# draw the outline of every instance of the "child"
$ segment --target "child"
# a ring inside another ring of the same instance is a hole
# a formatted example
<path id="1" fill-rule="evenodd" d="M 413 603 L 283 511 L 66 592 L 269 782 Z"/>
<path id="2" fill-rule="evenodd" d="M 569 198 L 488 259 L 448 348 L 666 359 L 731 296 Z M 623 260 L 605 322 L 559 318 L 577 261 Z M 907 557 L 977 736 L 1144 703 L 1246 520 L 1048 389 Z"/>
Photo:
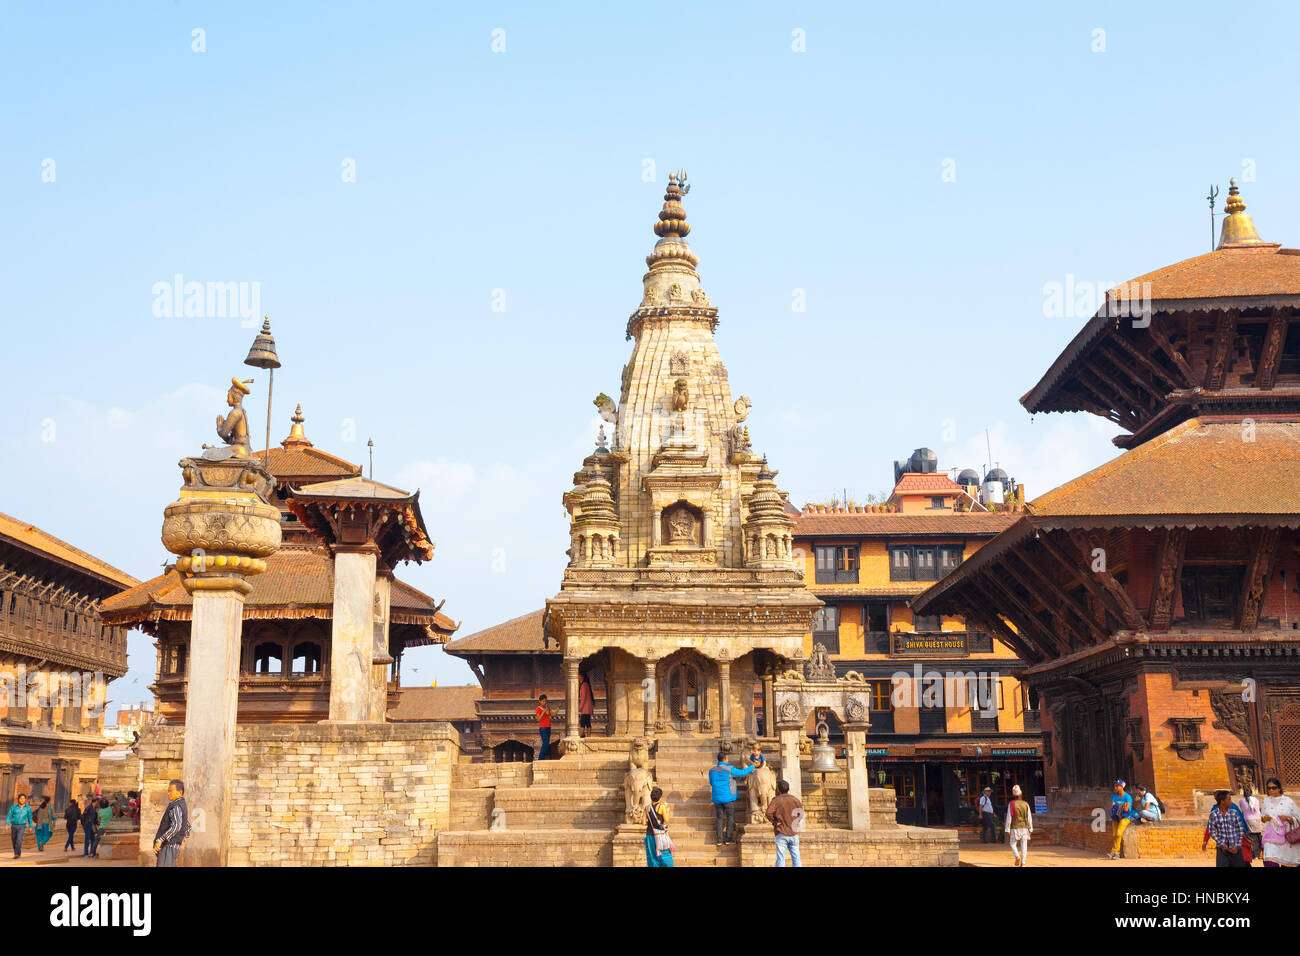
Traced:
<path id="1" fill-rule="evenodd" d="M 755 740 L 751 746 L 751 752 L 748 759 L 749 763 L 756 769 L 765 765 L 766 761 L 765 757 L 761 752 L 759 743 Z"/>

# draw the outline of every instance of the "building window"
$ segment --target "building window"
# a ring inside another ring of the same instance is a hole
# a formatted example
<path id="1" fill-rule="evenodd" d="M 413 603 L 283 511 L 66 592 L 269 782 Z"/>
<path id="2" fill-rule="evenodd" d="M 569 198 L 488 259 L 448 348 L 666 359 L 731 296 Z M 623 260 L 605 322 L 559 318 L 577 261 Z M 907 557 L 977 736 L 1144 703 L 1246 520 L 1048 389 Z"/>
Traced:
<path id="1" fill-rule="evenodd" d="M 858 583 L 859 555 L 857 546 L 816 546 L 815 551 L 816 562 L 815 577 L 817 583 Z"/>
<path id="2" fill-rule="evenodd" d="M 283 671 L 282 649 L 279 644 L 271 643 L 263 643 L 254 647 L 254 664 L 253 673 L 261 675 L 278 675 Z"/>
<path id="3" fill-rule="evenodd" d="M 914 631 L 919 632 L 937 632 L 941 631 L 941 616 L 935 615 L 914 615 L 913 621 Z"/>
<path id="4" fill-rule="evenodd" d="M 295 644 L 291 660 L 291 675 L 297 677 L 317 675 L 320 671 L 321 665 L 321 649 L 319 644 L 310 642 Z"/>
<path id="5" fill-rule="evenodd" d="M 875 785 L 882 787 L 894 789 L 896 796 L 896 805 L 898 809 L 914 809 L 919 805 L 915 771 L 909 769 L 877 768 L 872 771 Z"/>
<path id="6" fill-rule="evenodd" d="M 1237 600 L 1241 590 L 1244 568 L 1237 566 L 1184 566 L 1181 583 L 1183 605 L 1187 620 L 1198 623 L 1220 622 L 1234 620 Z"/>
<path id="7" fill-rule="evenodd" d="M 971 653 L 993 653 L 993 640 L 992 636 L 984 632 L 972 629 L 968 629 L 967 634 L 967 644 L 968 648 Z"/>
<path id="8" fill-rule="evenodd" d="M 676 720 L 700 720 L 703 710 L 703 688 L 697 668 L 687 664 L 681 664 L 669 672 L 669 701 L 672 718 Z"/>
<path id="9" fill-rule="evenodd" d="M 838 638 L 839 616 L 839 608 L 828 604 L 815 612 L 813 620 L 813 633 L 816 641 L 825 645 L 828 653 L 839 654 Z"/>
<path id="10" fill-rule="evenodd" d="M 912 549 L 905 547 L 892 547 L 890 551 L 890 579 L 897 581 L 908 581 L 913 580 L 912 558 Z"/>
<path id="11" fill-rule="evenodd" d="M 944 509 L 946 506 L 946 498 L 943 496 L 930 496 L 930 502 L 929 509 L 933 510 L 940 509 Z"/>
<path id="12" fill-rule="evenodd" d="M 183 676 L 185 672 L 186 656 L 186 646 L 182 644 L 172 644 L 167 649 L 164 656 L 164 673 L 170 676 Z"/>
<path id="13" fill-rule="evenodd" d="M 962 548 L 954 546 L 946 546 L 938 548 L 939 556 L 939 569 L 941 577 L 954 569 L 962 562 Z"/>

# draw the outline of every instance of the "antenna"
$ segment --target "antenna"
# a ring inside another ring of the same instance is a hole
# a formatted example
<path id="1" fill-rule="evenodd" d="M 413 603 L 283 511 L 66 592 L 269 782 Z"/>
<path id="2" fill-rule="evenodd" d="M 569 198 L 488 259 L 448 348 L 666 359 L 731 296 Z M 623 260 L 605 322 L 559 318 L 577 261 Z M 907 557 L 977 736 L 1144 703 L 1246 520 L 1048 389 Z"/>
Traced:
<path id="1" fill-rule="evenodd" d="M 1217 186 L 1212 184 L 1207 198 L 1210 210 L 1211 228 L 1211 252 L 1215 247 L 1215 203 L 1219 190 Z"/>
<path id="2" fill-rule="evenodd" d="M 986 449 L 988 453 L 988 460 L 992 462 L 991 444 L 989 438 L 988 428 L 986 427 L 985 431 L 986 437 Z"/>
<path id="3" fill-rule="evenodd" d="M 374 443 L 372 438 L 370 438 L 367 443 L 369 451 L 369 476 L 372 481 L 373 479 L 373 451 Z"/>

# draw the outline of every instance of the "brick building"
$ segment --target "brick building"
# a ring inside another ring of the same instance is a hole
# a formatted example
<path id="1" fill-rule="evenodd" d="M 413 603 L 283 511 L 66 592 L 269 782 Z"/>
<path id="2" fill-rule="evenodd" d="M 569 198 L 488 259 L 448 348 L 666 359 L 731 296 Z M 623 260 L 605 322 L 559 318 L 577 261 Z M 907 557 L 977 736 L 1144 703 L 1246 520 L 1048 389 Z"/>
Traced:
<path id="1" fill-rule="evenodd" d="M 87 792 L 96 775 L 100 751 L 110 742 L 103 736 L 107 683 L 127 671 L 126 628 L 101 621 L 101 601 L 139 583 L 135 578 L 28 523 L 0 513 L 0 813 L 6 812 L 18 794 L 24 793 L 37 802 L 46 795 L 60 811 L 70 798 Z"/>

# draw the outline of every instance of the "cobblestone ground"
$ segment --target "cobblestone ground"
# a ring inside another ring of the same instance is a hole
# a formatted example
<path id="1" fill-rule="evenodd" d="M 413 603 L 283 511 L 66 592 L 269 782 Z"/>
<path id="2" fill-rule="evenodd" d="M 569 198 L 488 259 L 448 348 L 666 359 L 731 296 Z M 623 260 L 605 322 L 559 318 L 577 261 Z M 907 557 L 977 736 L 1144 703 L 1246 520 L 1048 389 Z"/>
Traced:
<path id="1" fill-rule="evenodd" d="M 0 868 L 11 867 L 34 866 L 86 867 L 90 868 L 134 866 L 135 860 L 112 860 L 105 858 L 91 859 L 83 856 L 79 839 L 76 851 L 63 851 L 61 842 L 57 848 L 52 841 L 43 852 L 37 852 L 31 840 L 24 847 L 22 856 L 16 859 L 12 857 L 12 852 L 7 834 L 5 834 L 0 856 Z"/>
<path id="2" fill-rule="evenodd" d="M 1103 854 L 1067 846 L 1045 845 L 1035 846 L 1031 840 L 1028 856 L 1030 867 L 1103 867 L 1122 868 L 1145 867 L 1214 867 L 1214 858 L 1174 858 L 1110 860 Z M 962 840 L 959 849 L 959 863 L 963 866 L 994 867 L 1014 867 L 1014 859 L 1007 844 L 988 845 Z"/>

